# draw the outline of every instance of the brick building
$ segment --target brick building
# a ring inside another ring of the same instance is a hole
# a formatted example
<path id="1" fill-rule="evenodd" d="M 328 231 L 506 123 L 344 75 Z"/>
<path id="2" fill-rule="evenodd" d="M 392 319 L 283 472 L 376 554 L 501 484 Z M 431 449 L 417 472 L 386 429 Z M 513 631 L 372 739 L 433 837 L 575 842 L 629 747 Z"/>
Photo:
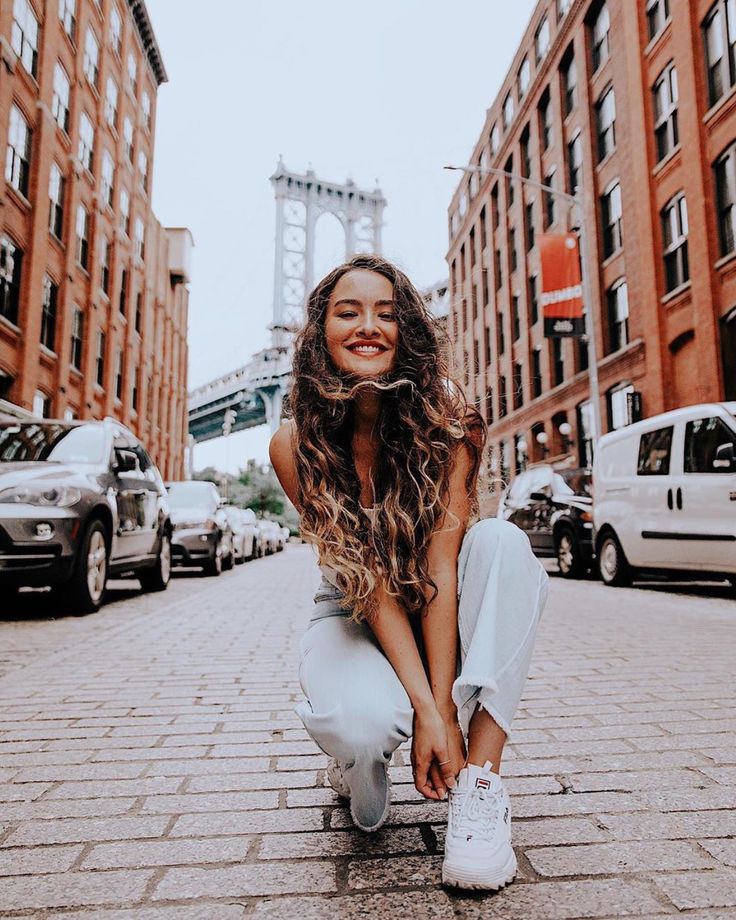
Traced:
<path id="1" fill-rule="evenodd" d="M 191 237 L 187 229 L 163 229 L 150 209 L 157 88 L 167 77 L 143 0 L 9 0 L 0 4 L 0 146 L 5 158 L 0 179 L 0 408 L 7 413 L 85 419 L 113 415 L 128 424 L 148 446 L 166 478 L 182 477 L 187 429 L 187 308 Z"/>
<path id="2" fill-rule="evenodd" d="M 630 423 L 633 392 L 645 417 L 691 402 L 736 398 L 736 16 L 729 0 L 540 0 L 496 99 L 489 108 L 471 163 L 519 173 L 572 194 L 578 185 L 583 191 L 592 297 L 585 309 L 596 330 L 602 432 Z M 579 340 L 543 338 L 537 236 L 543 232 L 563 232 L 575 227 L 576 215 L 561 200 L 501 177 L 465 174 L 449 206 L 450 330 L 469 393 L 490 423 L 491 466 L 507 480 L 530 462 L 548 458 L 583 464 L 591 461 L 587 346 Z M 544 448 L 536 438 L 543 431 L 548 439 Z"/>

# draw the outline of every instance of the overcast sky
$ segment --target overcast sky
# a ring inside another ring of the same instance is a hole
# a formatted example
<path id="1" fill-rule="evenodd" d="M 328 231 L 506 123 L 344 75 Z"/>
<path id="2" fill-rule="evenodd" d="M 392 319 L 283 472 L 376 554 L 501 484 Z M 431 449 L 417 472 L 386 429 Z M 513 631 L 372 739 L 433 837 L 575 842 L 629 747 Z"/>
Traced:
<path id="1" fill-rule="evenodd" d="M 340 182 L 351 176 L 357 184 L 373 190 L 377 180 L 388 202 L 385 213 L 384 254 L 398 262 L 421 287 L 446 277 L 447 207 L 459 175 L 442 171 L 443 164 L 466 162 L 483 125 L 485 112 L 497 93 L 535 4 L 534 0 L 454 0 L 373 0 L 369 5 L 333 0 L 206 0 L 146 0 L 170 81 L 159 89 L 153 183 L 153 209 L 164 226 L 189 226 L 195 241 L 189 311 L 189 390 L 247 362 L 253 353 L 270 343 L 267 327 L 272 318 L 275 206 L 269 179 L 281 154 L 288 169 L 302 173 L 311 165 L 320 178 Z M 266 462 L 270 434 L 266 425 L 195 447 L 194 468 L 210 464 L 236 472 L 250 456 Z M 317 225 L 317 278 L 345 255 L 332 217 L 323 217 Z"/>

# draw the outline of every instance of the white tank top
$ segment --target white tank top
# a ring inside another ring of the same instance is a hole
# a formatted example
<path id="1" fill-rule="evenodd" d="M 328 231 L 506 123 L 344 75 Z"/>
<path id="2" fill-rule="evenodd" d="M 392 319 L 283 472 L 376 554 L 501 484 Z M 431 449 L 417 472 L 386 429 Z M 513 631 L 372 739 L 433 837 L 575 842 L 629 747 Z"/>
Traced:
<path id="1" fill-rule="evenodd" d="M 319 568 L 327 581 L 334 586 L 337 587 L 336 578 L 336 572 L 333 567 L 326 565 L 320 565 Z M 371 508 L 366 508 L 361 505 L 361 509 L 373 520 L 379 506 L 375 505 Z"/>

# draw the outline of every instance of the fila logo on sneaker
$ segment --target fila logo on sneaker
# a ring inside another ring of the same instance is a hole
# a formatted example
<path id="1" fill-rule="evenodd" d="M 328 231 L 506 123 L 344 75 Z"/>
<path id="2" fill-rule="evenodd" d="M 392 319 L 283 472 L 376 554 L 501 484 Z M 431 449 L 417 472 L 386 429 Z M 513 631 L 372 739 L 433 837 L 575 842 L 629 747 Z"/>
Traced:
<path id="1" fill-rule="evenodd" d="M 475 788 L 485 789 L 486 790 L 490 788 L 490 780 L 480 777 L 476 777 Z"/>
<path id="2" fill-rule="evenodd" d="M 508 823 L 509 810 L 507 806 L 504 812 L 503 819 L 505 823 Z"/>

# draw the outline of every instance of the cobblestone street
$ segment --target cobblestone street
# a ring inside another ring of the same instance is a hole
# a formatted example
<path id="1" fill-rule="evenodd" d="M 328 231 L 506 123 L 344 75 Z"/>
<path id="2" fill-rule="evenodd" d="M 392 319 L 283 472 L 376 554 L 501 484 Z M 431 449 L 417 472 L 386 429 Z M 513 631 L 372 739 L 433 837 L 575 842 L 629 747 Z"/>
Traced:
<path id="1" fill-rule="evenodd" d="M 165 594 L 141 596 L 125 582 L 114 582 L 110 602 L 96 616 L 54 618 L 44 596 L 24 596 L 0 621 L 0 915 L 143 920 L 390 917 L 544 920 L 571 918 L 736 918 L 736 711 L 734 679 L 736 603 L 720 588 L 614 590 L 591 581 L 569 583 L 553 576 L 529 682 L 507 749 L 503 771 L 512 799 L 514 840 L 520 864 L 516 882 L 496 895 L 449 894 L 438 885 L 447 804 L 426 802 L 413 790 L 407 749 L 397 751 L 392 769 L 394 803 L 387 827 L 371 838 L 351 828 L 349 816 L 323 778 L 326 759 L 312 744 L 292 710 L 299 697 L 295 652 L 319 577 L 311 549 L 290 544 L 285 552 L 248 563 L 216 579 L 177 575 Z"/>

